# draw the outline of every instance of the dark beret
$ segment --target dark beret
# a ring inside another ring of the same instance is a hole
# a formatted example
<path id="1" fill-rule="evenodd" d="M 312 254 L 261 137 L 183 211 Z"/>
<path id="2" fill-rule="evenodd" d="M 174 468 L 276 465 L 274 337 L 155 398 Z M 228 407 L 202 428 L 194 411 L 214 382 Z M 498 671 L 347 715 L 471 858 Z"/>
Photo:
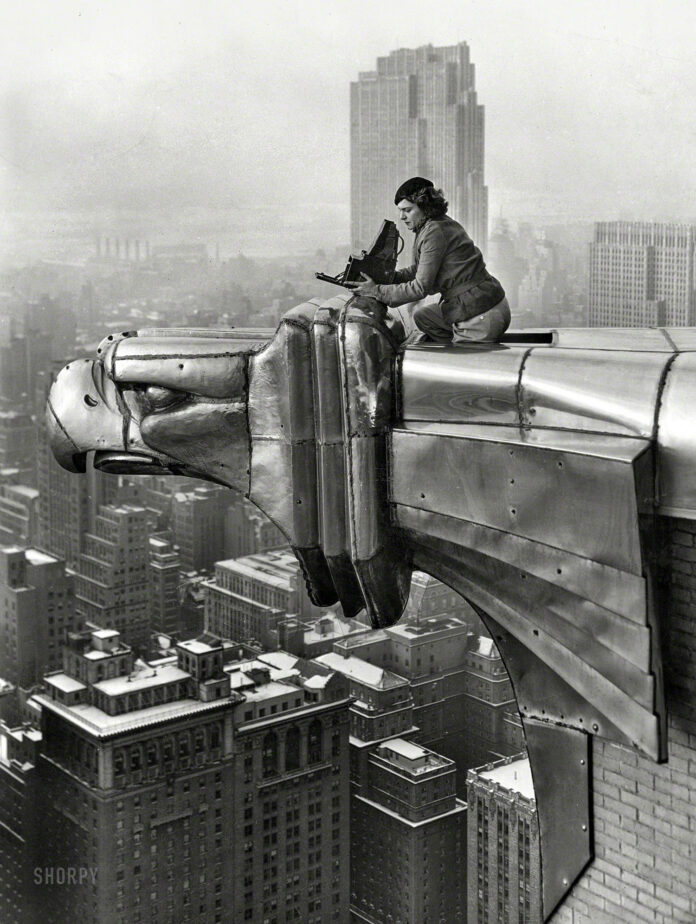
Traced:
<path id="1" fill-rule="evenodd" d="M 409 198 L 422 189 L 428 187 L 434 187 L 433 182 L 422 177 L 413 177 L 402 183 L 396 192 L 394 201 L 395 205 L 404 198 Z"/>

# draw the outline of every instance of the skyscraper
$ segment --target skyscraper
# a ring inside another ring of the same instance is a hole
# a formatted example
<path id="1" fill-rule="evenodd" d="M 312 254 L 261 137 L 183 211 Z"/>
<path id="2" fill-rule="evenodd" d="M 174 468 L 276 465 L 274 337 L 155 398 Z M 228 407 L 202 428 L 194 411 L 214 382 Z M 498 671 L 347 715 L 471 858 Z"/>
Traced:
<path id="1" fill-rule="evenodd" d="M 150 623 L 153 631 L 170 634 L 179 631 L 183 626 L 179 596 L 180 573 L 181 565 L 179 553 L 167 540 L 151 535 L 148 540 L 149 558 L 148 578 L 150 609 Z"/>
<path id="2" fill-rule="evenodd" d="M 46 671 L 57 669 L 62 659 L 62 648 L 66 633 L 74 630 L 78 624 L 73 593 L 73 575 L 65 570 L 65 562 L 34 549 L 7 548 L 0 550 L 0 677 L 18 686 L 27 687 L 38 682 Z"/>
<path id="3" fill-rule="evenodd" d="M 95 872 L 70 888 L 54 881 L 41 890 L 47 924 L 87 919 L 101 924 L 267 922 L 295 921 L 310 924 L 347 924 L 349 839 L 348 698 L 344 678 L 319 665 L 276 652 L 270 663 L 260 660 L 224 664 L 223 642 L 209 635 L 178 643 L 175 657 L 147 664 L 136 661 L 115 630 L 96 630 L 71 639 L 62 670 L 46 677 L 46 694 L 41 697 L 44 750 L 39 767 L 43 805 L 44 870 L 79 868 Z M 272 666 L 281 657 L 286 667 Z"/>
<path id="4" fill-rule="evenodd" d="M 452 760 L 403 738 L 396 737 L 383 742 L 370 751 L 360 785 L 355 785 L 352 799 L 351 912 L 353 921 L 375 924 L 391 920 L 411 924 L 428 921 L 455 924 L 466 920 L 466 804 L 456 797 L 456 767 Z"/>
<path id="5" fill-rule="evenodd" d="M 665 326 L 693 326 L 696 322 L 696 300 L 694 276 L 694 250 L 696 242 L 696 227 L 686 225 L 620 221 L 596 223 L 594 239 L 590 246 L 589 326 L 620 327 Z"/>
<path id="6" fill-rule="evenodd" d="M 502 921 L 512 924 L 534 924 L 542 919 L 541 905 L 540 852 L 536 804 L 529 760 L 522 754 L 513 759 L 509 757 L 468 772 L 468 924 L 485 924 Z"/>
<path id="7" fill-rule="evenodd" d="M 351 236 L 353 249 L 367 246 L 377 230 L 381 219 L 393 213 L 393 195 L 398 185 L 411 175 L 426 176 L 443 189 L 450 204 L 450 214 L 464 225 L 479 246 L 485 249 L 487 237 L 487 188 L 484 182 L 484 107 L 477 102 L 474 66 L 470 60 L 469 46 L 462 42 L 452 46 L 436 47 L 429 45 L 413 49 L 400 49 L 378 59 L 375 71 L 361 72 L 351 87 Z"/>
<path id="8" fill-rule="evenodd" d="M 148 585 L 149 572 L 147 524 L 147 513 L 144 508 L 125 504 L 100 506 L 93 531 L 85 535 L 84 550 L 78 561 L 76 581 L 76 601 L 78 614 L 85 620 L 107 629 L 116 629 L 122 633 L 126 642 L 143 650 L 147 649 L 150 633 L 150 605 Z"/>

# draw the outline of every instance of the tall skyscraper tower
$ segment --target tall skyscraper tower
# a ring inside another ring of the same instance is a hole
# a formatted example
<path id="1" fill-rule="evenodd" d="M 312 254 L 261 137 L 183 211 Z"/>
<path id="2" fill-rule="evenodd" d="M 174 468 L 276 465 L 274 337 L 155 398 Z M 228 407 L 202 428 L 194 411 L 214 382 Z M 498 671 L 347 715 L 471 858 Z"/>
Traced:
<path id="1" fill-rule="evenodd" d="M 148 587 L 148 526 L 147 513 L 143 507 L 125 505 L 102 505 L 96 518 L 94 531 L 85 534 L 83 554 L 78 558 L 76 578 L 76 610 L 80 617 L 105 629 L 115 629 L 122 633 L 126 642 L 142 651 L 146 650 L 150 636 L 150 603 Z"/>
<path id="2" fill-rule="evenodd" d="M 400 49 L 378 59 L 376 70 L 359 74 L 358 80 L 351 84 L 351 235 L 353 248 L 366 247 L 376 232 L 381 220 L 393 214 L 393 195 L 399 184 L 412 175 L 426 176 L 443 189 L 450 204 L 449 213 L 464 225 L 479 247 L 486 247 L 488 198 L 484 178 L 484 107 L 477 102 L 474 67 L 470 60 L 469 46 L 462 42 L 456 45 L 443 47 L 423 46 L 416 49 Z"/>
<path id="3" fill-rule="evenodd" d="M 693 326 L 696 322 L 696 298 L 694 276 L 694 253 L 696 241 L 696 227 L 686 225 L 620 221 L 596 223 L 594 240 L 590 245 L 589 326 L 629 327 L 656 326 Z"/>

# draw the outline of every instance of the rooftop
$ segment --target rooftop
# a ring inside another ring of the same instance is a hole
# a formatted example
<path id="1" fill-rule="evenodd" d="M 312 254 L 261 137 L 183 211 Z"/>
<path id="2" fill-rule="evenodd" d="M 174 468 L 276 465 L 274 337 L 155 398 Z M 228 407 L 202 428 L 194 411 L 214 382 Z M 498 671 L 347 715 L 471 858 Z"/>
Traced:
<path id="1" fill-rule="evenodd" d="M 49 564 L 55 563 L 59 561 L 59 559 L 55 557 L 33 548 L 27 548 L 25 552 L 25 556 L 28 562 L 34 565 Z"/>
<path id="2" fill-rule="evenodd" d="M 494 658 L 499 658 L 498 652 L 491 638 L 483 636 L 478 637 L 476 646 L 474 652 L 485 657 Z"/>
<path id="3" fill-rule="evenodd" d="M 180 642 L 178 643 L 178 647 L 193 654 L 203 654 L 212 652 L 221 648 L 220 641 L 216 644 L 209 641 L 202 637 L 198 637 L 198 638 Z"/>
<path id="4" fill-rule="evenodd" d="M 281 650 L 270 652 L 265 652 L 259 655 L 257 660 L 276 669 L 284 671 L 292 670 L 296 667 L 297 663 L 300 659 L 296 656 Z"/>
<path id="5" fill-rule="evenodd" d="M 376 754 L 383 759 L 414 776 L 422 775 L 437 770 L 449 769 L 454 766 L 454 762 L 440 754 L 402 738 L 393 738 L 382 743 L 376 750 Z"/>
<path id="6" fill-rule="evenodd" d="M 495 783 L 503 789 L 512 792 L 516 792 L 530 800 L 535 800 L 535 795 L 529 759 L 526 757 L 499 763 L 498 767 L 494 765 L 492 769 L 477 771 L 477 775 L 482 779 Z"/>
<path id="7" fill-rule="evenodd" d="M 62 672 L 56 672 L 55 674 L 51 674 L 44 677 L 44 682 L 48 685 L 52 686 L 65 693 L 72 693 L 86 689 L 84 684 L 72 677 Z"/>
<path id="8" fill-rule="evenodd" d="M 93 684 L 94 689 L 110 696 L 117 696 L 156 686 L 189 679 L 191 675 L 172 664 L 165 664 L 164 666 L 154 667 L 147 665 L 140 666 L 130 675 L 108 679 Z"/>
<path id="9" fill-rule="evenodd" d="M 209 702 L 202 702 L 191 698 L 145 708 L 128 713 L 116 715 L 109 715 L 96 707 L 86 704 L 66 706 L 41 694 L 34 697 L 42 708 L 47 708 L 61 715 L 70 722 L 97 737 L 105 737 L 134 730 L 189 715 L 222 708 L 241 701 L 235 696 Z"/>
<path id="10" fill-rule="evenodd" d="M 392 672 L 373 665 L 362 659 L 353 656 L 345 657 L 335 651 L 317 657 L 315 660 L 342 674 L 349 677 L 357 682 L 376 689 L 385 690 L 408 684 L 406 679 Z"/>
<path id="11" fill-rule="evenodd" d="M 216 569 L 223 569 L 229 572 L 245 576 L 272 586 L 290 592 L 295 588 L 292 579 L 295 575 L 289 575 L 278 570 L 271 564 L 252 563 L 244 559 L 230 559 L 216 563 Z"/>

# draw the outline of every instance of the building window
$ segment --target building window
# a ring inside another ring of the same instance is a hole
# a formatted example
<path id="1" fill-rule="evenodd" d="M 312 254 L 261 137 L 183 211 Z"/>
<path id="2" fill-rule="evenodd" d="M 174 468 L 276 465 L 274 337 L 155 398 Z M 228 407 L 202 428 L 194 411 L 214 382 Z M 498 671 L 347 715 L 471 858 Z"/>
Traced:
<path id="1" fill-rule="evenodd" d="M 285 771 L 293 771 L 299 769 L 300 765 L 300 731 L 296 726 L 292 726 L 287 732 L 285 745 Z"/>
<path id="2" fill-rule="evenodd" d="M 317 763 L 322 760 L 323 748 L 323 730 L 320 720 L 314 720 L 310 723 L 308 735 L 308 763 Z"/>
<path id="3" fill-rule="evenodd" d="M 270 732 L 263 738 L 262 759 L 262 773 L 263 777 L 272 776 L 278 772 L 278 740 L 276 732 Z"/>

